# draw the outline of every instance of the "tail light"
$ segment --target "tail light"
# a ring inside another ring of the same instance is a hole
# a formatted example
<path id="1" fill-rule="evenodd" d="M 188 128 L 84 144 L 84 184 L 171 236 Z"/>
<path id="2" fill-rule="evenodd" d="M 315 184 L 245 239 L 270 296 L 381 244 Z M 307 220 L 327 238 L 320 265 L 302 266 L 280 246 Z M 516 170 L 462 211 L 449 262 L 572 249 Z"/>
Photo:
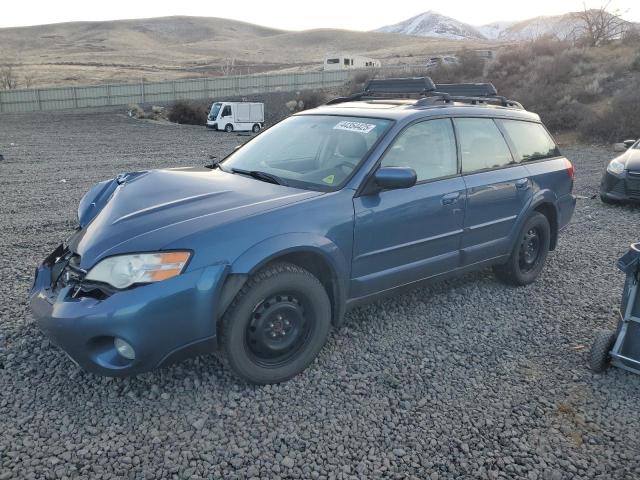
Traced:
<path id="1" fill-rule="evenodd" d="M 570 160 L 566 159 L 567 167 L 567 172 L 570 178 L 572 179 L 574 178 L 575 170 L 574 166 Z"/>

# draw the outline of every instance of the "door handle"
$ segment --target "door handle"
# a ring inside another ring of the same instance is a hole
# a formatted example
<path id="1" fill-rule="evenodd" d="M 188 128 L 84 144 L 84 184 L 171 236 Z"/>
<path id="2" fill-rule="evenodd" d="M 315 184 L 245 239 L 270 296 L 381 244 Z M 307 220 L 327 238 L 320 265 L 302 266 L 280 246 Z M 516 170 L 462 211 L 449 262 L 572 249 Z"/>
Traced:
<path id="1" fill-rule="evenodd" d="M 516 188 L 519 190 L 528 190 L 530 187 L 530 183 L 528 178 L 524 178 L 516 181 Z"/>
<path id="2" fill-rule="evenodd" d="M 460 192 L 453 192 L 444 195 L 441 200 L 442 205 L 450 205 L 455 204 L 458 200 L 460 196 Z"/>

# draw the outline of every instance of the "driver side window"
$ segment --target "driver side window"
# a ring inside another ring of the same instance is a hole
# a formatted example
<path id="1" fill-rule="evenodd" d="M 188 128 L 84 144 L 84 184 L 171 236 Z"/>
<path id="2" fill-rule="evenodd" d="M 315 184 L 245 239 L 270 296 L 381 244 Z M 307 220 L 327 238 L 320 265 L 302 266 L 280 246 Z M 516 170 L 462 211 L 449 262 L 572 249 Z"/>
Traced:
<path id="1" fill-rule="evenodd" d="M 232 106 L 229 105 L 225 106 L 222 112 L 222 117 L 230 116 L 231 114 L 231 107 Z"/>
<path id="2" fill-rule="evenodd" d="M 416 172 L 418 182 L 454 175 L 458 172 L 455 137 L 450 119 L 437 119 L 422 122 L 412 125 L 401 132 L 383 158 L 381 163 L 383 167 L 393 166 L 413 168 Z"/>

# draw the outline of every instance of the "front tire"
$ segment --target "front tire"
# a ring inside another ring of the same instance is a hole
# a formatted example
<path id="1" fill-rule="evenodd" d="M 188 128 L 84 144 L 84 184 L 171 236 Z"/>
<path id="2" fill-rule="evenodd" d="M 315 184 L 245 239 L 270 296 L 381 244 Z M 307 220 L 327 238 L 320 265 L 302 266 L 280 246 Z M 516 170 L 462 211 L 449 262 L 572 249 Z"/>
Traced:
<path id="1" fill-rule="evenodd" d="M 225 127 L 225 132 L 229 133 L 233 132 L 234 129 L 232 124 L 227 124 Z"/>
<path id="2" fill-rule="evenodd" d="M 251 383 L 260 384 L 272 384 L 286 381 L 304 370 L 313 360 L 325 344 L 331 324 L 331 307 L 328 295 L 320 281 L 308 271 L 290 263 L 278 263 L 266 267 L 251 277 L 239 292 L 223 317 L 220 339 L 220 344 L 224 360 L 237 376 Z"/>
<path id="3" fill-rule="evenodd" d="M 550 247 L 550 226 L 546 216 L 538 212 L 534 212 L 525 223 L 519 234 L 518 240 L 507 262 L 503 264 L 494 266 L 493 270 L 498 280 L 508 285 L 519 286 L 527 285 L 535 281 L 542 271 Z"/>

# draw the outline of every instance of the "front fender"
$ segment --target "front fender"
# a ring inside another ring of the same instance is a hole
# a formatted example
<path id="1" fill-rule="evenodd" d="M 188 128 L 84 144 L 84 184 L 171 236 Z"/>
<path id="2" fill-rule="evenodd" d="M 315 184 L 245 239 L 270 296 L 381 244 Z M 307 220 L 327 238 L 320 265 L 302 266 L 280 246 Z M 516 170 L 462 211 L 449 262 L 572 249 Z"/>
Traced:
<path id="1" fill-rule="evenodd" d="M 328 238 L 309 233 L 288 233 L 271 237 L 255 244 L 240 255 L 232 264 L 232 273 L 244 273 L 249 274 L 254 272 L 261 267 L 276 258 L 293 252 L 306 252 L 319 254 L 327 261 L 336 275 L 345 277 L 349 274 L 348 264 L 339 248 Z"/>
<path id="2" fill-rule="evenodd" d="M 337 245 L 327 238 L 322 236 L 310 233 L 288 233 L 268 238 L 254 245 L 241 254 L 231 265 L 231 275 L 238 275 L 246 278 L 270 262 L 285 255 L 295 253 L 307 253 L 314 254 L 322 258 L 331 271 L 333 289 L 332 293 L 333 305 L 334 323 L 339 324 L 342 319 L 346 302 L 348 280 L 350 272 L 349 263 Z"/>

